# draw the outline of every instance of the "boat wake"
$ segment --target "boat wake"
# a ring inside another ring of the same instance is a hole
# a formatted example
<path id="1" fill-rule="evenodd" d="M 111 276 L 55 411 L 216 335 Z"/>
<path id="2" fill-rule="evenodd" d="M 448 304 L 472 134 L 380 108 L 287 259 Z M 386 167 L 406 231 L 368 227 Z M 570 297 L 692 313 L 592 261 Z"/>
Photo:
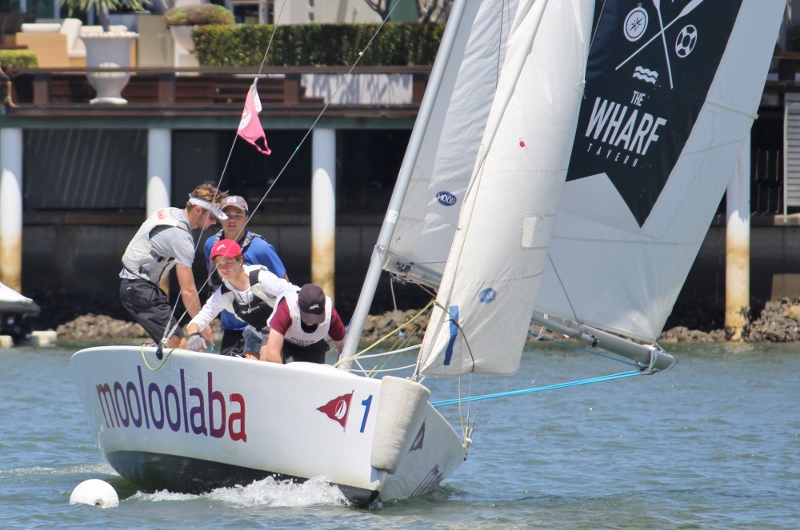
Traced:
<path id="1" fill-rule="evenodd" d="M 301 507 L 319 505 L 350 505 L 338 487 L 328 484 L 323 477 L 315 477 L 302 483 L 294 483 L 289 480 L 277 481 L 270 477 L 245 486 L 239 486 L 216 489 L 208 493 L 197 495 L 193 494 L 173 493 L 166 490 L 159 491 L 151 494 L 138 492 L 127 500 L 133 500 L 159 502 L 164 501 L 177 501 L 203 499 L 219 501 L 237 507 L 256 507 L 260 506 L 281 507 Z"/>

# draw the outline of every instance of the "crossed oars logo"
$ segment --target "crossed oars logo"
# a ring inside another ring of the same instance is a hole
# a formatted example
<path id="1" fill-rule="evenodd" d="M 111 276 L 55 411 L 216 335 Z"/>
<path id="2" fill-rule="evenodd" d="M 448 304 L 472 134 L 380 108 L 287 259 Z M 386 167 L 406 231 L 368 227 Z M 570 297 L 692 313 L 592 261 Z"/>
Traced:
<path id="1" fill-rule="evenodd" d="M 656 39 L 660 36 L 662 41 L 668 70 L 670 85 L 670 89 L 674 88 L 667 42 L 666 41 L 665 31 L 680 19 L 687 15 L 705 0 L 691 0 L 676 17 L 664 27 L 660 7 L 660 0 L 653 0 L 659 19 L 660 31 L 653 36 L 626 59 L 614 69 L 618 70 Z"/>

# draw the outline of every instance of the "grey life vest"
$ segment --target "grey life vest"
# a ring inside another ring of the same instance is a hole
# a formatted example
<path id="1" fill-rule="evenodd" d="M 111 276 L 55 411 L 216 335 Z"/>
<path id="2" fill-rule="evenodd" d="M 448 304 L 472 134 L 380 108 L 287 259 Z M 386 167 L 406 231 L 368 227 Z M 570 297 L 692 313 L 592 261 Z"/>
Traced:
<path id="1" fill-rule="evenodd" d="M 156 284 L 160 282 L 162 278 L 174 266 L 174 258 L 159 255 L 154 250 L 150 237 L 153 230 L 158 227 L 177 227 L 183 229 L 191 236 L 190 226 L 184 220 L 176 218 L 170 211 L 181 211 L 177 208 L 162 208 L 151 215 L 141 226 L 129 244 L 122 258 L 122 264 L 132 274 Z"/>

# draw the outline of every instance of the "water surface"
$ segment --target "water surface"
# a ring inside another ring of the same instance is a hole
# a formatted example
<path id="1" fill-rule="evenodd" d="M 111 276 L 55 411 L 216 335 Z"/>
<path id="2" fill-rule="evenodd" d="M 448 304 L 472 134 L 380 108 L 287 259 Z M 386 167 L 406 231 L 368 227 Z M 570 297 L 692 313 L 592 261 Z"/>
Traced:
<path id="1" fill-rule="evenodd" d="M 297 486 L 267 480 L 241 488 L 229 488 L 198 496 L 165 492 L 141 494 L 104 462 L 91 434 L 67 363 L 74 348 L 33 349 L 26 346 L 0 352 L 0 528 L 92 526 L 158 528 L 202 526 L 300 528 L 776 528 L 796 528 L 800 523 L 800 363 L 799 345 L 681 345 L 668 348 L 680 362 L 667 373 L 487 401 L 460 410 L 454 406 L 440 409 L 460 433 L 460 417 L 477 418 L 467 462 L 429 496 L 358 509 L 344 505 L 338 490 L 318 481 Z M 537 345 L 525 351 L 520 371 L 512 377 L 464 379 L 462 391 L 477 394 L 541 386 L 626 370 L 627 366 L 554 345 Z M 93 477 L 110 481 L 122 495 L 120 507 L 103 510 L 67 502 L 76 484 Z M 426 380 L 434 401 L 458 396 L 452 380 Z"/>

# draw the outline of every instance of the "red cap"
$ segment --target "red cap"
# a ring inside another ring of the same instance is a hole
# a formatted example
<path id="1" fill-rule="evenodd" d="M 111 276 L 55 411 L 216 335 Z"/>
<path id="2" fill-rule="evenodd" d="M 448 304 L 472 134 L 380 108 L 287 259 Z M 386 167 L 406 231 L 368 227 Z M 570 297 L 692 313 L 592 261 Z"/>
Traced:
<path id="1" fill-rule="evenodd" d="M 220 256 L 230 258 L 234 258 L 241 255 L 242 253 L 240 246 L 236 241 L 225 239 L 221 239 L 213 245 L 210 256 L 210 259 Z"/>

